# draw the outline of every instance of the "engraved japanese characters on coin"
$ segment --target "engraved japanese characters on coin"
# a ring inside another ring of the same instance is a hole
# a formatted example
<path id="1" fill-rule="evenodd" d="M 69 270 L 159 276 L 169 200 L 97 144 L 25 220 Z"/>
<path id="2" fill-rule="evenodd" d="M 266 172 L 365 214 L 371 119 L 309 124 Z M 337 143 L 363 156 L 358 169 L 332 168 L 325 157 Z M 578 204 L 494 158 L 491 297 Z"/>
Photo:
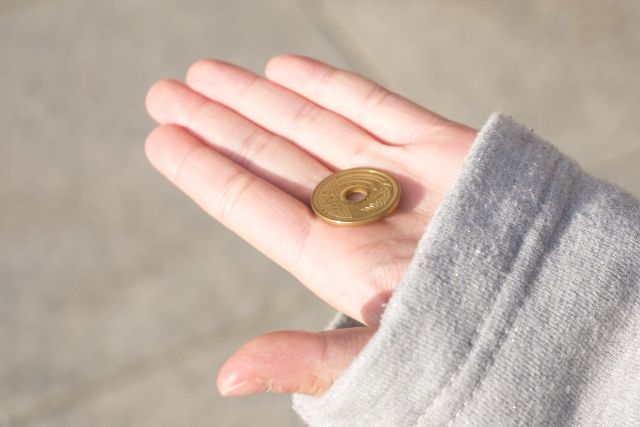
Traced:
<path id="1" fill-rule="evenodd" d="M 382 219 L 391 213 L 397 207 L 400 197 L 400 187 L 396 179 L 387 173 L 373 168 L 356 168 L 338 172 L 329 176 L 319 183 L 312 194 L 311 203 L 313 211 L 323 220 L 334 225 L 349 226 L 367 224 Z"/>

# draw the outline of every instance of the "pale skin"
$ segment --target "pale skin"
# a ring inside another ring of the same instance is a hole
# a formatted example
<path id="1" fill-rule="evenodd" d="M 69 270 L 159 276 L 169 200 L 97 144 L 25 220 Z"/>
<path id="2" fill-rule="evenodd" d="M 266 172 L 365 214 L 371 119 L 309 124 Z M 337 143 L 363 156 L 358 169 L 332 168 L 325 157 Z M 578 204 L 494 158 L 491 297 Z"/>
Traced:
<path id="1" fill-rule="evenodd" d="M 148 112 L 159 124 L 146 139 L 145 149 L 151 164 L 212 216 L 298 278 L 300 282 L 328 304 L 367 325 L 367 327 L 320 332 L 280 331 L 254 338 L 230 357 L 219 372 L 217 386 L 224 396 L 239 396 L 269 391 L 318 395 L 324 392 L 367 342 L 375 331 L 386 302 L 401 279 L 429 221 L 456 176 L 475 137 L 475 130 L 444 118 L 356 74 L 308 58 L 281 54 L 268 62 L 264 78 L 237 66 L 214 60 L 200 60 L 190 67 L 184 83 L 161 79 L 149 91 L 146 102 Z M 316 219 L 308 204 L 312 190 L 323 178 L 338 170 L 364 166 L 378 168 L 393 174 L 401 183 L 403 195 L 398 209 L 384 220 L 360 227 L 339 228 Z"/>

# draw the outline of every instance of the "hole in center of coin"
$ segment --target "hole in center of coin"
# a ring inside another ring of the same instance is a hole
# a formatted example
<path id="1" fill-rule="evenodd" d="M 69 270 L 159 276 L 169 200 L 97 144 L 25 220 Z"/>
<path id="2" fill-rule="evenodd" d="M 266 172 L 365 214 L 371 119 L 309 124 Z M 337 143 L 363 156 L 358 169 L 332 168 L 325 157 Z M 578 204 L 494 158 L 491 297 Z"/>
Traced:
<path id="1" fill-rule="evenodd" d="M 344 196 L 345 199 L 351 202 L 359 202 L 363 200 L 367 197 L 368 193 L 366 189 L 362 188 L 350 188 L 345 191 Z"/>

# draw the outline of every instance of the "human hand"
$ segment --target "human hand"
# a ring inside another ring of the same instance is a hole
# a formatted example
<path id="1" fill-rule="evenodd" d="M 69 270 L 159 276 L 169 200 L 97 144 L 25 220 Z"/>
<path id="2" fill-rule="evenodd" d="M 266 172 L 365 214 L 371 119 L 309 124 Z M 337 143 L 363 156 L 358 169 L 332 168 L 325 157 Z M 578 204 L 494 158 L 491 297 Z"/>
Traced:
<path id="1" fill-rule="evenodd" d="M 366 324 L 367 327 L 312 333 L 288 331 L 264 335 L 246 344 L 225 363 L 217 379 L 222 395 L 243 395 L 266 391 L 319 394 L 326 390 L 374 333 L 385 304 L 399 282 L 430 219 L 456 175 L 477 131 L 446 119 L 407 100 L 358 75 L 307 58 L 285 55 L 273 58 L 266 66 L 266 79 L 221 61 L 199 61 L 190 68 L 185 83 L 162 79 L 151 88 L 146 99 L 148 112 L 160 125 L 149 134 L 144 148 L 151 163 L 206 211 L 299 279 L 305 286 L 336 309 Z M 317 219 L 309 207 L 310 195 L 316 185 L 334 171 L 366 166 L 389 171 L 400 183 L 403 196 L 396 211 L 384 220 L 359 227 L 340 228 Z"/>

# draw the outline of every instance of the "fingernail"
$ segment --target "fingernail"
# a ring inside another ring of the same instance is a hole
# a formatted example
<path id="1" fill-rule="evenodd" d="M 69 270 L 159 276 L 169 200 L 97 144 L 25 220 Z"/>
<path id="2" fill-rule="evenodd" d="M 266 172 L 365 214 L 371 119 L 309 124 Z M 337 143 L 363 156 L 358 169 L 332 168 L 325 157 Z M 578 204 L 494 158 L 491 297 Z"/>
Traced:
<path id="1" fill-rule="evenodd" d="M 221 395 L 226 397 L 239 396 L 243 396 L 265 391 L 265 383 L 259 380 L 247 380 L 245 375 L 234 373 L 219 381 L 218 387 Z"/>
<path id="2" fill-rule="evenodd" d="M 235 384 L 227 386 L 221 387 L 220 390 L 221 395 L 225 397 L 244 396 L 254 394 L 263 391 L 263 384 L 250 381 L 242 381 L 242 382 Z"/>
<path id="3" fill-rule="evenodd" d="M 366 304 L 363 308 L 361 313 L 364 321 L 366 325 L 371 326 L 379 326 L 382 317 L 386 308 L 388 301 L 391 296 L 391 292 L 383 292 L 375 297 Z"/>

